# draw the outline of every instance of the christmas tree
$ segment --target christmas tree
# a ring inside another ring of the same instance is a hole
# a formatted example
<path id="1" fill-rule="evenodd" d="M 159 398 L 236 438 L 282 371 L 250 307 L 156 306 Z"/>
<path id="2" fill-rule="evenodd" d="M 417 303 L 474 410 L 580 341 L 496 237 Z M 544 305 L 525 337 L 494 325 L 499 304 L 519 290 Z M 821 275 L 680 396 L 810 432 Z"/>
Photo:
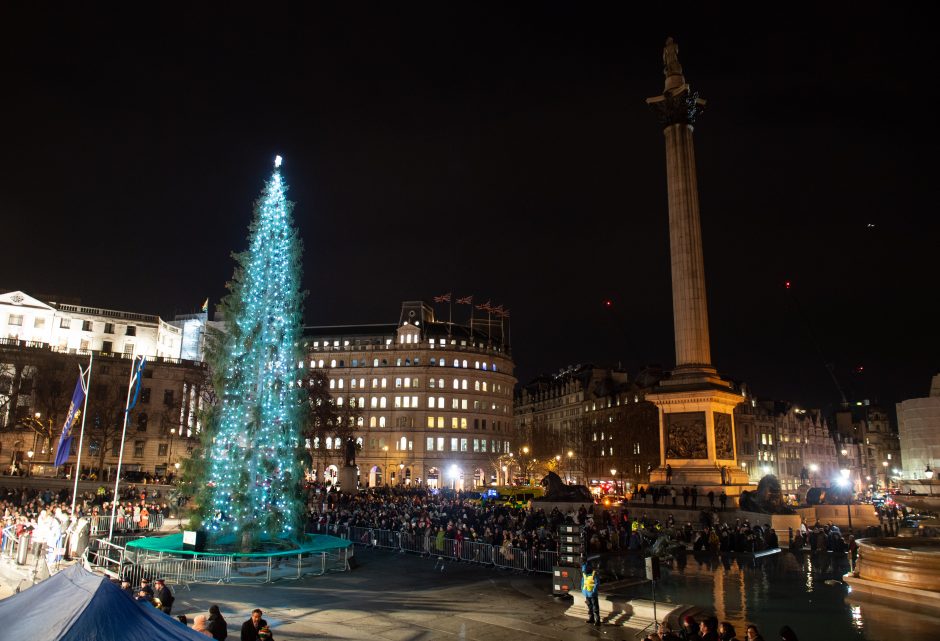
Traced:
<path id="1" fill-rule="evenodd" d="M 300 273 L 301 242 L 291 220 L 292 203 L 286 200 L 286 186 L 280 172 L 280 156 L 256 206 L 254 218 L 249 228 L 249 249 L 236 257 L 236 269 L 224 305 L 227 329 L 211 362 L 219 402 L 207 415 L 206 433 L 203 439 L 205 457 L 195 480 L 196 525 L 205 529 L 211 541 L 230 535 L 244 550 L 256 547 L 262 538 L 296 538 L 299 532 L 301 465 L 299 458 L 302 448 L 300 443 L 302 390 L 298 386 L 296 365 L 302 357 L 299 347 L 302 299 Z"/>

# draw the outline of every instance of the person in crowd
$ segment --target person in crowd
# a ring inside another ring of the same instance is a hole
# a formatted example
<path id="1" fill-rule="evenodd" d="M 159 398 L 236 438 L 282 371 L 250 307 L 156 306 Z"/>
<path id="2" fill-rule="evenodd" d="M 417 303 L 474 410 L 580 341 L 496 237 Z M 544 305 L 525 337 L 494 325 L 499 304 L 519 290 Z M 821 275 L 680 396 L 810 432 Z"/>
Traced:
<path id="1" fill-rule="evenodd" d="M 708 616 L 701 620 L 699 627 L 699 634 L 702 641 L 719 641 L 718 632 L 718 621 L 716 617 L 712 616 Z"/>
<path id="2" fill-rule="evenodd" d="M 165 581 L 162 579 L 157 579 L 154 584 L 154 599 L 159 602 L 159 608 L 165 613 L 169 615 L 171 612 L 172 606 L 175 599 L 169 588 L 165 585 Z"/>
<path id="3" fill-rule="evenodd" d="M 187 615 L 181 614 L 176 617 L 179 622 L 188 627 L 188 620 L 186 616 Z"/>
<path id="4" fill-rule="evenodd" d="M 746 641 L 764 641 L 764 639 L 761 634 L 760 634 L 756 625 L 749 624 L 746 629 Z"/>
<path id="5" fill-rule="evenodd" d="M 699 629 L 693 616 L 687 614 L 682 621 L 682 626 L 679 632 L 679 638 L 683 641 L 701 641 L 697 630 Z"/>
<path id="6" fill-rule="evenodd" d="M 213 634 L 206 628 L 207 616 L 203 614 L 198 614 L 194 618 L 193 630 L 211 638 Z"/>
<path id="7" fill-rule="evenodd" d="M 209 609 L 209 615 L 207 620 L 206 627 L 212 634 L 213 638 L 217 641 L 225 641 L 228 635 L 227 630 L 227 623 L 221 613 L 218 605 L 213 604 Z"/>
<path id="8" fill-rule="evenodd" d="M 589 616 L 587 620 L 587 624 L 601 626 L 601 618 L 599 612 L 599 598 L 598 593 L 599 583 L 597 569 L 588 563 L 584 563 L 581 568 L 582 574 L 581 590 L 587 604 Z"/>
<path id="9" fill-rule="evenodd" d="M 724 621 L 719 623 L 718 634 L 719 641 L 737 641 L 736 632 L 732 624 L 728 622 Z"/>
<path id="10" fill-rule="evenodd" d="M 780 630 L 781 641 L 798 641 L 797 637 L 794 631 L 788 626 L 784 625 Z"/>
<path id="11" fill-rule="evenodd" d="M 242 624 L 241 630 L 240 641 L 273 641 L 268 624 L 262 617 L 263 613 L 261 609 L 256 608 L 252 612 L 250 618 Z M 262 632 L 267 629 L 267 640 L 262 639 Z"/>

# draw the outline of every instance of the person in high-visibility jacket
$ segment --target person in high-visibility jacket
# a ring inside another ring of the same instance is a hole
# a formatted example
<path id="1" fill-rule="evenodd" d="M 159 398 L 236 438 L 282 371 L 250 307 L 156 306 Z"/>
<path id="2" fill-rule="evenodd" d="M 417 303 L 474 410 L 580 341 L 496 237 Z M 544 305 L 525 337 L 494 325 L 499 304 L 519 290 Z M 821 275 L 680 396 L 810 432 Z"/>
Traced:
<path id="1" fill-rule="evenodd" d="M 596 568 L 585 562 L 581 567 L 582 573 L 582 578 L 581 589 L 586 601 L 589 613 L 588 624 L 601 626 L 601 618 L 599 612 L 599 600 L 598 596 L 599 578 Z"/>

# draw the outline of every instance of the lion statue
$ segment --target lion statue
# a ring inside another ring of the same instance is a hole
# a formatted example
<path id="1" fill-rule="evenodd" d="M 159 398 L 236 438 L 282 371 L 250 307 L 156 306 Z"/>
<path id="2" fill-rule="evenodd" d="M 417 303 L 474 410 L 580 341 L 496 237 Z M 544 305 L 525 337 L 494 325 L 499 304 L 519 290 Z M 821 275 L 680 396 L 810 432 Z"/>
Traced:
<path id="1" fill-rule="evenodd" d="M 584 485 L 571 485 L 565 484 L 559 476 L 555 472 L 550 472 L 540 481 L 540 485 L 545 489 L 545 496 L 541 499 L 546 501 L 569 502 L 589 502 L 593 503 L 593 498 L 589 490 Z"/>
<path id="2" fill-rule="evenodd" d="M 739 501 L 739 505 L 742 510 L 767 514 L 791 514 L 795 512 L 785 504 L 779 479 L 773 475 L 766 475 L 760 480 L 756 491 L 742 491 Z"/>

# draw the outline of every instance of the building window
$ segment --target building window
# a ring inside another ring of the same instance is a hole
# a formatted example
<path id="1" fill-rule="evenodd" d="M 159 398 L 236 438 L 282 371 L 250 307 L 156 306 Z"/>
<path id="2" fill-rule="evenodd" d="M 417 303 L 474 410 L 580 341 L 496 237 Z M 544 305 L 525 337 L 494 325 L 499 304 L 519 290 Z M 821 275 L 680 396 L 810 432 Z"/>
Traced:
<path id="1" fill-rule="evenodd" d="M 144 432 L 147 430 L 148 420 L 148 416 L 146 412 L 140 412 L 137 417 L 137 432 Z"/>
<path id="2" fill-rule="evenodd" d="M 129 343 L 125 343 L 124 348 L 124 354 L 127 355 L 133 355 L 134 353 L 134 347 L 135 347 L 133 343 L 127 342 Z"/>
<path id="3" fill-rule="evenodd" d="M 174 405 L 174 390 L 170 389 L 164 391 L 164 405 L 168 407 Z"/>
<path id="4" fill-rule="evenodd" d="M 426 450 L 429 451 L 434 451 L 434 438 L 432 437 L 427 437 L 426 440 Z"/>
<path id="5" fill-rule="evenodd" d="M 458 419 L 457 417 L 452 417 L 451 420 L 451 428 L 453 429 L 457 429 L 459 424 Z"/>
<path id="6" fill-rule="evenodd" d="M 458 451 L 459 445 L 459 440 L 456 438 L 451 438 L 451 445 L 450 447 L 452 452 L 454 452 Z"/>
<path id="7" fill-rule="evenodd" d="M 434 428 L 435 424 L 434 417 L 432 416 L 428 416 L 427 419 L 427 427 L 430 428 Z"/>
<path id="8" fill-rule="evenodd" d="M 93 331 L 92 325 L 92 321 L 88 320 L 84 320 L 83 322 L 82 320 L 82 331 Z"/>
<path id="9" fill-rule="evenodd" d="M 144 456 L 144 450 L 146 441 L 140 440 L 136 440 L 134 448 L 134 455 L 136 458 L 140 458 Z"/>
<path id="10" fill-rule="evenodd" d="M 45 324 L 45 318 L 35 318 L 34 323 L 34 328 L 38 329 L 43 328 L 44 328 Z"/>
<path id="11" fill-rule="evenodd" d="M 136 336 L 136 326 L 128 325 L 126 329 L 126 335 L 129 336 Z"/>
<path id="12" fill-rule="evenodd" d="M 8 325 L 13 326 L 22 326 L 23 322 L 23 315 L 14 315 L 10 314 L 8 318 Z"/>
<path id="13" fill-rule="evenodd" d="M 379 427 L 382 428 L 386 427 L 386 417 L 384 416 L 380 416 L 379 419 Z"/>
<path id="14" fill-rule="evenodd" d="M 168 455 L 168 444 L 162 443 L 163 444 L 158 444 L 158 456 L 160 457 L 164 457 Z"/>
<path id="15" fill-rule="evenodd" d="M 60 328 L 67 329 L 71 328 L 70 327 L 70 319 L 68 318 L 61 318 L 60 321 Z"/>

